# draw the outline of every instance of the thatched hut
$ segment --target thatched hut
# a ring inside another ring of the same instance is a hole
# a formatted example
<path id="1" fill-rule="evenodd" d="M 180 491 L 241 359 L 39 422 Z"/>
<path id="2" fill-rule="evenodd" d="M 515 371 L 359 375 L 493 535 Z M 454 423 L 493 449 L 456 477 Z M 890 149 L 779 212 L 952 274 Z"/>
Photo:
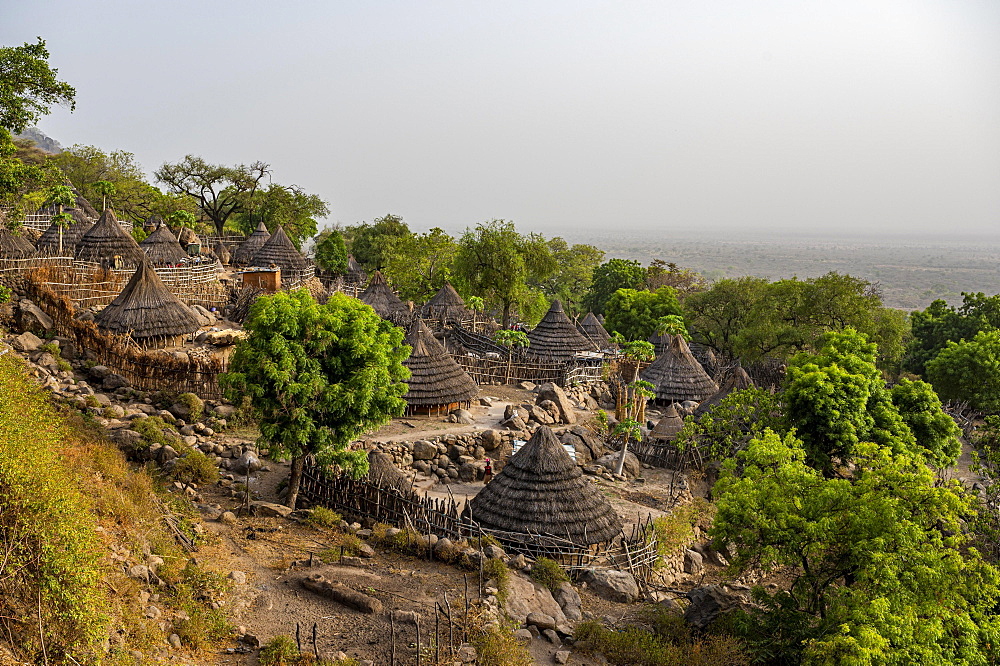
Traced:
<path id="1" fill-rule="evenodd" d="M 212 250 L 214 255 L 222 265 L 229 265 L 231 258 L 230 252 L 223 242 L 220 239 Z"/>
<path id="2" fill-rule="evenodd" d="M 173 234 L 166 225 L 161 224 L 138 245 L 145 252 L 151 263 L 155 266 L 171 266 L 179 263 L 188 257 L 187 253 L 181 246 Z"/>
<path id="3" fill-rule="evenodd" d="M 156 229 L 164 224 L 163 217 L 157 214 L 153 214 L 144 221 L 142 227 L 147 234 L 153 233 Z"/>
<path id="4" fill-rule="evenodd" d="M 62 239 L 61 256 L 72 256 L 79 241 L 94 225 L 82 209 L 72 208 L 64 210 L 74 218 L 69 226 L 61 230 Z M 36 242 L 36 248 L 41 255 L 54 256 L 60 255 L 60 228 L 54 221 L 42 234 Z"/>
<path id="5" fill-rule="evenodd" d="M 718 391 L 718 385 L 712 380 L 694 357 L 681 335 L 672 335 L 669 346 L 660 356 L 641 373 L 642 379 L 655 385 L 656 400 L 680 403 L 689 400 L 700 402 Z"/>
<path id="6" fill-rule="evenodd" d="M 754 387 L 754 383 L 747 373 L 741 366 L 737 366 L 726 375 L 717 392 L 702 402 L 695 410 L 694 414 L 697 418 L 706 413 L 718 404 L 732 392 L 738 391 Z"/>
<path id="7" fill-rule="evenodd" d="M 32 257 L 36 254 L 36 250 L 30 241 L 20 233 L 10 230 L 4 225 L 0 223 L 0 259 L 24 259 Z"/>
<path id="8" fill-rule="evenodd" d="M 383 318 L 397 325 L 406 326 L 412 318 L 412 314 L 409 308 L 394 293 L 380 271 L 375 271 L 368 286 L 358 299 L 370 306 Z"/>
<path id="9" fill-rule="evenodd" d="M 547 534 L 565 538 L 579 545 L 584 546 L 609 541 L 623 529 L 621 519 L 605 496 L 585 477 L 549 427 L 541 426 L 530 439 L 509 460 L 502 470 L 470 502 L 472 518 L 484 529 L 506 532 Z"/>
<path id="10" fill-rule="evenodd" d="M 719 369 L 719 363 L 714 351 L 711 347 L 696 342 L 692 342 L 688 344 L 692 353 L 705 370 L 710 376 L 715 377 Z"/>
<path id="11" fill-rule="evenodd" d="M 479 392 L 478 386 L 435 338 L 423 321 L 416 319 L 406 337 L 405 342 L 412 347 L 411 356 L 402 363 L 411 371 L 411 377 L 407 382 L 409 389 L 404 398 L 407 402 L 408 413 L 446 413 L 461 407 L 467 407 Z"/>
<path id="12" fill-rule="evenodd" d="M 439 321 L 445 324 L 456 324 L 469 317 L 469 312 L 465 306 L 465 302 L 451 284 L 446 282 L 438 291 L 421 309 L 420 315 L 423 319 Z"/>
<path id="13" fill-rule="evenodd" d="M 278 225 L 274 232 L 255 254 L 249 262 L 249 266 L 265 267 L 276 266 L 281 270 L 283 275 L 290 275 L 295 276 L 308 268 L 308 262 L 296 248 L 280 225 Z"/>
<path id="14" fill-rule="evenodd" d="M 347 264 L 347 272 L 344 277 L 345 284 L 351 284 L 358 285 L 363 284 L 368 280 L 367 275 L 364 269 L 359 262 L 358 263 L 352 255 L 348 255 Z"/>
<path id="15" fill-rule="evenodd" d="M 667 333 L 661 335 L 655 333 L 646 340 L 653 345 L 654 351 L 654 355 L 658 357 L 667 351 L 671 343 L 672 335 Z"/>
<path id="16" fill-rule="evenodd" d="M 607 349 L 611 347 L 610 335 L 592 311 L 588 313 L 577 325 L 578 330 L 599 349 Z"/>
<path id="17" fill-rule="evenodd" d="M 384 452 L 372 450 L 367 455 L 369 467 L 366 480 L 380 487 L 394 490 L 406 496 L 411 495 L 411 483 L 395 464 L 392 458 Z"/>
<path id="18" fill-rule="evenodd" d="M 169 291 L 158 276 L 148 260 L 141 259 L 138 267 L 118 297 L 96 315 L 94 319 L 99 328 L 118 334 L 128 334 L 142 347 L 168 346 L 178 343 L 183 336 L 198 330 L 200 326 L 197 316 Z"/>
<path id="19" fill-rule="evenodd" d="M 683 427 L 684 423 L 684 419 L 679 415 L 673 403 L 671 402 L 663 412 L 663 414 L 649 435 L 651 439 L 663 441 L 668 441 L 673 440 Z"/>
<path id="20" fill-rule="evenodd" d="M 269 239 L 271 235 L 268 231 L 265 224 L 261 221 L 256 228 L 231 254 L 231 260 L 232 264 L 242 266 L 249 265 L 254 256 L 263 246 Z"/>
<path id="21" fill-rule="evenodd" d="M 528 333 L 529 344 L 528 352 L 547 361 L 565 362 L 571 359 L 577 352 L 597 351 L 596 345 L 578 331 L 563 309 L 561 302 L 557 299 L 552 302 L 549 310 L 537 326 Z"/>
<path id="22" fill-rule="evenodd" d="M 138 266 L 145 259 L 145 255 L 133 237 L 122 227 L 112 210 L 108 208 L 103 213 L 97 223 L 80 238 L 74 249 L 75 256 L 77 260 L 111 265 L 116 263 L 115 258 L 119 258 L 124 266 Z"/>

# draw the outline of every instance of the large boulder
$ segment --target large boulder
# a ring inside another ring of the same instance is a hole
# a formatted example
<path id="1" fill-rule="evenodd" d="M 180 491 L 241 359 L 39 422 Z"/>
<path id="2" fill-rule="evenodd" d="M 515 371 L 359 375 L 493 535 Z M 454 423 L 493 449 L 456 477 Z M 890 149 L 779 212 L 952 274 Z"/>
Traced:
<path id="1" fill-rule="evenodd" d="M 552 595 L 561 608 L 567 619 L 571 621 L 578 621 L 582 619 L 582 602 L 579 594 L 570 582 L 562 582 Z"/>
<path id="2" fill-rule="evenodd" d="M 491 429 L 485 429 L 480 435 L 480 444 L 485 451 L 492 451 L 502 444 L 502 438 L 499 432 Z"/>
<path id="3" fill-rule="evenodd" d="M 438 456 L 438 449 L 436 445 L 426 440 L 418 440 L 413 443 L 413 458 L 416 460 L 435 460 Z"/>
<path id="4" fill-rule="evenodd" d="M 740 606 L 743 602 L 742 598 L 728 591 L 724 587 L 717 585 L 709 585 L 693 589 L 687 594 L 690 603 L 684 614 L 684 619 L 694 628 L 700 631 L 705 629 L 722 614 Z"/>
<path id="5" fill-rule="evenodd" d="M 202 306 L 196 304 L 189 307 L 198 320 L 200 326 L 210 326 L 215 324 L 216 320 L 216 316 Z"/>
<path id="6" fill-rule="evenodd" d="M 546 400 L 552 401 L 558 407 L 561 417 L 560 419 L 562 423 L 573 424 L 577 423 L 577 417 L 572 404 L 561 387 L 554 383 L 550 382 L 542 384 L 538 387 L 536 401 L 537 405 Z"/>
<path id="7" fill-rule="evenodd" d="M 43 340 L 30 331 L 26 331 L 11 340 L 11 345 L 16 351 L 25 352 L 33 352 L 39 350 L 44 343 Z"/>
<path id="8" fill-rule="evenodd" d="M 599 569 L 586 569 L 582 574 L 581 581 L 587 583 L 589 589 L 602 598 L 611 601 L 621 603 L 633 603 L 639 598 L 640 594 L 637 582 L 632 574 L 624 571 Z"/>
<path id="9" fill-rule="evenodd" d="M 640 475 L 641 469 L 641 465 L 637 457 L 632 453 L 627 451 L 622 471 L 625 476 L 632 478 L 636 478 Z M 595 462 L 612 472 L 615 472 L 620 456 L 620 452 L 611 452 L 597 459 Z"/>
<path id="10" fill-rule="evenodd" d="M 20 329 L 24 331 L 30 331 L 42 335 L 54 329 L 54 323 L 51 317 L 41 310 L 39 307 L 29 300 L 24 299 L 19 302 L 18 308 L 17 323 Z"/>
<path id="11" fill-rule="evenodd" d="M 519 624 L 524 623 L 530 614 L 535 613 L 551 617 L 557 627 L 567 625 L 567 619 L 560 606 L 555 600 L 548 589 L 537 584 L 520 574 L 511 572 L 509 577 L 507 598 L 505 604 L 505 609 L 510 618 Z"/>

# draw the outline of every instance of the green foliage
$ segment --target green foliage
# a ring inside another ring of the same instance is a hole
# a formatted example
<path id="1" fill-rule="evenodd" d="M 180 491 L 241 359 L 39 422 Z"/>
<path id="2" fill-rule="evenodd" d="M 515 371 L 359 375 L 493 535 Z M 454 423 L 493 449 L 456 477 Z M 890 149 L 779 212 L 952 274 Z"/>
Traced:
<path id="1" fill-rule="evenodd" d="M 760 436 L 767 428 L 778 432 L 784 424 L 784 416 L 778 396 L 766 389 L 750 388 L 732 392 L 699 419 L 687 417 L 683 427 L 673 440 L 673 444 L 679 448 L 698 447 L 706 462 L 727 460 L 744 448 L 751 440 Z"/>
<path id="2" fill-rule="evenodd" d="M 0 207 L 6 209 L 6 221 L 8 228 L 16 229 L 26 214 L 34 212 L 43 205 L 50 187 L 61 184 L 64 179 L 57 168 L 46 160 L 37 161 L 29 158 L 26 151 L 12 140 L 9 132 L 0 125 Z M 0 117 L 5 113 L 0 108 Z M 0 88 L 4 84 L 0 80 Z"/>
<path id="3" fill-rule="evenodd" d="M 467 229 L 459 241 L 459 247 L 454 264 L 455 276 L 469 294 L 483 299 L 487 307 L 502 312 L 502 327 L 509 327 L 513 310 L 533 306 L 537 310 L 540 293 L 529 286 L 529 282 L 542 282 L 558 268 L 549 247 L 541 237 L 534 234 L 522 235 L 518 233 L 513 223 L 501 219 L 480 224 L 473 230 Z"/>
<path id="4" fill-rule="evenodd" d="M 0 47 L 0 127 L 15 133 L 21 132 L 47 114 L 53 105 L 64 104 L 75 110 L 75 88 L 57 79 L 58 70 L 50 67 L 48 63 L 49 54 L 44 40 L 38 38 L 36 44 L 26 43 L 19 47 Z"/>
<path id="5" fill-rule="evenodd" d="M 610 666 L 743 666 L 751 663 L 746 650 L 738 640 L 727 636 L 711 635 L 698 639 L 692 637 L 690 631 L 679 616 L 656 618 L 653 623 L 653 630 L 634 626 L 627 627 L 620 631 L 611 630 L 592 620 L 577 624 L 573 638 L 584 645 L 588 651 L 602 653 Z"/>
<path id="6" fill-rule="evenodd" d="M 987 296 L 983 293 L 963 293 L 963 302 L 959 307 L 949 306 L 944 300 L 936 300 L 923 311 L 915 311 L 910 316 L 912 339 L 908 345 L 905 366 L 908 371 L 921 375 L 926 373 L 928 364 L 951 342 L 970 341 L 981 331 L 992 331 L 1000 328 L 1000 295 Z"/>
<path id="7" fill-rule="evenodd" d="M 639 289 L 643 286 L 646 276 L 646 272 L 638 261 L 614 258 L 594 268 L 591 287 L 583 299 L 584 308 L 597 314 L 604 314 L 607 303 L 619 289 Z"/>
<path id="8" fill-rule="evenodd" d="M 682 317 L 678 315 L 667 315 L 659 318 L 656 323 L 656 327 L 653 334 L 660 336 L 667 335 L 681 335 L 686 341 L 690 341 L 691 337 L 687 330 Z"/>
<path id="9" fill-rule="evenodd" d="M 263 179 L 270 174 L 270 168 L 266 163 L 258 161 L 248 165 L 227 166 L 210 164 L 200 157 L 188 155 L 178 163 L 165 163 L 153 173 L 158 181 L 165 184 L 170 191 L 193 200 L 202 214 L 212 222 L 217 234 L 222 234 L 226 224 L 236 213 L 245 213 L 252 210 L 246 207 L 255 201 L 253 196 L 258 190 Z"/>
<path id="10" fill-rule="evenodd" d="M 607 302 L 605 309 L 605 328 L 610 332 L 617 332 L 627 340 L 645 340 L 651 337 L 661 325 L 663 318 L 669 316 L 679 317 L 682 311 L 674 290 L 669 287 L 661 287 L 655 292 L 624 289 L 617 290 Z"/>
<path id="11" fill-rule="evenodd" d="M 249 235 L 262 220 L 270 231 L 281 225 L 290 239 L 297 247 L 301 247 L 303 241 L 316 235 L 318 226 L 317 219 L 328 215 L 330 211 L 327 203 L 318 196 L 307 193 L 297 186 L 285 186 L 273 182 L 263 189 L 258 188 L 241 195 L 237 210 L 231 220 L 240 232 Z"/>
<path id="12" fill-rule="evenodd" d="M 134 419 L 131 425 L 131 429 L 137 432 L 142 436 L 143 440 L 142 446 L 149 446 L 155 444 L 159 444 L 163 446 L 171 446 L 175 448 L 179 447 L 182 443 L 179 437 L 173 429 L 161 418 L 157 416 L 151 417 L 146 416 Z"/>
<path id="13" fill-rule="evenodd" d="M 517 626 L 513 621 L 483 623 L 475 617 L 470 633 L 470 641 L 477 651 L 477 663 L 481 666 L 531 666 L 535 663 L 526 645 L 513 634 Z"/>
<path id="14" fill-rule="evenodd" d="M 10 287 L 6 285 L 0 284 L 0 305 L 10 302 L 12 298 L 13 293 Z"/>
<path id="15" fill-rule="evenodd" d="M 359 263 L 368 271 L 380 270 L 384 269 L 390 255 L 393 244 L 398 240 L 412 235 L 407 225 L 400 216 L 388 214 L 371 222 L 347 227 L 344 234 L 350 237 L 349 248 L 350 252 Z"/>
<path id="16" fill-rule="evenodd" d="M 322 269 L 334 275 L 344 275 L 348 269 L 348 254 L 343 235 L 336 229 L 322 231 L 318 237 L 315 248 L 315 263 Z"/>
<path id="17" fill-rule="evenodd" d="M 926 377 L 942 399 L 967 402 L 972 408 L 985 412 L 1000 412 L 1000 330 L 982 330 L 973 339 L 956 342 L 949 341 L 944 349 L 926 364 Z"/>
<path id="18" fill-rule="evenodd" d="M 523 348 L 529 346 L 529 340 L 527 334 L 522 331 L 517 331 L 509 329 L 500 329 L 493 336 L 493 341 L 509 349 L 517 347 Z"/>
<path id="19" fill-rule="evenodd" d="M 198 421 L 204 413 L 204 403 L 195 393 L 186 392 L 180 394 L 177 399 L 177 402 L 187 408 L 189 415 L 188 421 L 193 422 Z"/>
<path id="20" fill-rule="evenodd" d="M 530 282 L 530 286 L 537 288 L 550 299 L 558 299 L 562 302 L 568 314 L 585 314 L 582 308 L 584 298 L 591 287 L 594 271 L 601 262 L 605 253 L 595 246 L 583 244 L 574 244 L 570 246 L 562 237 L 554 237 L 547 242 L 549 249 L 556 264 L 556 270 L 545 279 Z"/>
<path id="21" fill-rule="evenodd" d="M 559 589 L 561 583 L 569 581 L 569 577 L 556 561 L 545 557 L 539 557 L 533 564 L 531 569 L 530 576 L 532 580 L 553 592 Z"/>
<path id="22" fill-rule="evenodd" d="M 718 509 L 711 533 L 716 542 L 733 545 L 737 569 L 791 573 L 790 588 L 769 594 L 759 587 L 754 594 L 762 609 L 747 617 L 746 634 L 761 658 L 773 663 L 837 664 L 989 664 L 1000 623 L 993 610 L 1000 597 L 1000 574 L 973 549 L 962 529 L 962 518 L 972 512 L 971 502 L 957 484 L 938 485 L 923 459 L 868 442 L 855 445 L 851 478 L 827 478 L 806 463 L 806 451 L 795 437 L 766 433 L 725 464 L 722 477 L 714 488 Z"/>
<path id="23" fill-rule="evenodd" d="M 280 635 L 274 637 L 262 647 L 259 654 L 258 663 L 262 666 L 287 666 L 297 662 L 299 655 L 299 650 L 293 638 L 286 635 Z"/>
<path id="24" fill-rule="evenodd" d="M 674 289 L 678 293 L 679 297 L 683 297 L 690 293 L 704 290 L 707 286 L 704 277 L 692 269 L 683 268 L 672 262 L 667 262 L 661 259 L 654 259 L 646 269 L 645 288 L 652 291 L 664 286 L 668 286 Z"/>
<path id="25" fill-rule="evenodd" d="M 990 415 L 985 417 L 984 422 L 975 430 L 971 439 L 975 449 L 972 453 L 972 461 L 971 470 L 979 476 L 982 489 L 975 497 L 978 511 L 971 525 L 976 545 L 995 565 L 1000 559 L 1000 513 L 996 509 L 1000 504 L 1000 416 Z"/>
<path id="26" fill-rule="evenodd" d="M 383 271 L 386 277 L 398 291 L 401 299 L 422 303 L 430 299 L 451 277 L 452 266 L 458 247 L 454 239 L 440 228 L 434 228 L 423 234 L 414 234 L 387 237 Z"/>
<path id="27" fill-rule="evenodd" d="M 343 518 L 340 514 L 326 507 L 316 507 L 310 510 L 308 518 L 303 522 L 313 526 L 331 529 L 336 527 Z"/>
<path id="28" fill-rule="evenodd" d="M 507 566 L 502 560 L 495 558 L 491 558 L 486 561 L 483 566 L 483 575 L 485 579 L 491 579 L 496 583 L 497 593 L 497 598 L 502 604 L 506 602 L 510 588 L 510 572 Z"/>
<path id="29" fill-rule="evenodd" d="M 219 479 L 219 470 L 213 461 L 200 451 L 192 449 L 177 460 L 171 471 L 172 477 L 184 483 L 191 483 L 204 484 L 213 483 Z"/>
<path id="30" fill-rule="evenodd" d="M 903 420 L 912 432 L 917 444 L 922 450 L 927 460 L 939 468 L 954 465 L 961 452 L 960 430 L 953 419 L 943 411 L 941 402 L 931 385 L 919 380 L 913 381 L 903 378 L 891 391 L 891 399 Z"/>
<path id="31" fill-rule="evenodd" d="M 378 316 L 369 306 L 340 293 L 333 294 L 324 306 L 316 303 L 306 289 L 260 297 L 254 304 L 244 325 L 249 337 L 238 345 L 231 359 L 230 372 L 219 379 L 230 401 L 239 405 L 247 395 L 260 428 L 260 444 L 270 449 L 273 455 L 291 457 L 301 471 L 301 458 L 312 453 L 323 465 L 336 464 L 359 475 L 367 471 L 367 460 L 364 450 L 350 451 L 347 446 L 363 432 L 376 429 L 404 411 L 408 371 L 402 363 L 411 350 L 403 343 L 403 331 Z M 298 480 L 293 473 L 289 503 L 294 506 Z"/>

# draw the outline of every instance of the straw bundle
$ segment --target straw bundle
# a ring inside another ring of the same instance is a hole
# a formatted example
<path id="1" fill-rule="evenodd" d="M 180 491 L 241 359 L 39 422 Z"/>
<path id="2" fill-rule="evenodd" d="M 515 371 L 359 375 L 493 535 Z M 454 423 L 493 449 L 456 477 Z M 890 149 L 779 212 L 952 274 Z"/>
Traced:
<path id="1" fill-rule="evenodd" d="M 145 252 L 151 263 L 155 266 L 168 266 L 177 264 L 187 258 L 188 254 L 181 246 L 173 234 L 166 225 L 160 225 L 139 244 L 140 248 Z"/>
<path id="2" fill-rule="evenodd" d="M 717 392 L 702 402 L 694 412 L 695 417 L 699 417 L 717 405 L 732 392 L 738 391 L 753 387 L 754 383 L 742 367 L 738 366 L 728 374 Z"/>
<path id="3" fill-rule="evenodd" d="M 411 356 L 402 363 L 411 371 L 411 377 L 407 382 L 409 389 L 404 398 L 411 410 L 430 410 L 469 402 L 477 396 L 479 391 L 478 386 L 454 360 L 434 337 L 432 333 L 422 321 L 417 318 L 404 341 L 412 347 Z"/>
<path id="4" fill-rule="evenodd" d="M 465 306 L 465 302 L 451 284 L 446 282 L 442 287 L 421 309 L 421 317 L 425 319 L 440 321 L 447 323 L 459 323 L 470 315 Z"/>
<path id="5" fill-rule="evenodd" d="M 675 402 L 683 402 L 689 400 L 700 402 L 715 393 L 719 387 L 708 375 L 692 354 L 682 336 L 672 334 L 669 346 L 660 356 L 641 373 L 641 378 L 655 385 L 656 400 Z"/>
<path id="6" fill-rule="evenodd" d="M 606 349 L 611 347 L 610 335 L 598 319 L 593 312 L 589 312 L 577 326 L 578 330 L 599 349 Z"/>
<path id="7" fill-rule="evenodd" d="M 561 302 L 557 299 L 553 301 L 549 310 L 536 327 L 528 333 L 529 343 L 528 351 L 535 356 L 548 360 L 560 362 L 570 360 L 575 353 L 585 351 L 596 351 L 597 347 L 587 338 L 579 332 L 563 310 Z"/>
<path id="8" fill-rule="evenodd" d="M 410 310 L 396 295 L 391 289 L 380 271 L 375 271 L 368 286 L 358 299 L 370 306 L 382 317 L 398 325 L 402 325 L 409 322 L 412 317 Z"/>
<path id="9" fill-rule="evenodd" d="M 6 226 L 0 225 L 0 258 L 5 259 L 24 259 L 34 256 L 36 253 L 35 247 L 22 235 L 13 231 L 9 230 Z"/>
<path id="10" fill-rule="evenodd" d="M 263 246 L 271 236 L 263 222 L 260 222 L 252 233 L 231 253 L 231 262 L 235 265 L 248 265 L 256 254 Z"/>
<path id="11" fill-rule="evenodd" d="M 138 244 L 129 233 L 125 231 L 110 208 L 104 211 L 97 223 L 80 238 L 75 247 L 75 256 L 78 260 L 98 263 L 107 262 L 118 255 L 126 265 L 137 266 L 142 262 L 145 256 Z"/>
<path id="12" fill-rule="evenodd" d="M 308 267 L 308 262 L 295 247 L 284 231 L 280 223 L 274 232 L 254 255 L 248 264 L 252 266 L 267 267 L 275 265 L 286 273 L 292 273 L 304 270 Z"/>
<path id="13" fill-rule="evenodd" d="M 72 256 L 79 241 L 94 225 L 81 209 L 73 208 L 64 210 L 73 217 L 73 221 L 69 226 L 62 230 L 62 256 Z M 35 244 L 39 254 L 50 256 L 60 255 L 60 229 L 54 221 L 42 234 Z"/>
<path id="14" fill-rule="evenodd" d="M 498 530 L 507 532 L 548 534 L 566 538 L 582 546 L 609 541 L 621 531 L 622 521 L 605 496 L 583 475 L 550 428 L 542 425 L 524 446 L 511 457 L 500 473 L 470 501 L 472 516 L 486 530 Z"/>
<path id="15" fill-rule="evenodd" d="M 110 332 L 129 335 L 142 346 L 150 346 L 197 331 L 200 326 L 196 315 L 168 290 L 147 260 L 140 260 L 139 266 L 119 296 L 95 316 L 94 320 L 99 327 Z"/>
<path id="16" fill-rule="evenodd" d="M 672 402 L 664 411 L 662 417 L 650 433 L 652 439 L 671 441 L 678 434 L 683 427 L 684 421 L 675 408 Z"/>

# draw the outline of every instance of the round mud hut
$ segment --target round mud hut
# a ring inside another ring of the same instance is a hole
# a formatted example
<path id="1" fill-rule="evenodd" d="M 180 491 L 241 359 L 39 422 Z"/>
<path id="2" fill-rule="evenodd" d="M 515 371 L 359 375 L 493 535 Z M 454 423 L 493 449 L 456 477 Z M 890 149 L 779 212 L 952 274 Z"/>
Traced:
<path id="1" fill-rule="evenodd" d="M 188 258 L 188 254 L 181 246 L 177 239 L 165 224 L 161 224 L 138 245 L 144 251 L 153 266 L 173 266 Z"/>
<path id="2" fill-rule="evenodd" d="M 754 383 L 747 373 L 741 366 L 737 366 L 727 374 L 718 391 L 714 394 L 702 402 L 695 410 L 694 415 L 699 417 L 709 411 L 727 397 L 730 393 L 754 387 Z"/>
<path id="3" fill-rule="evenodd" d="M 263 221 L 260 221 L 256 228 L 231 254 L 231 261 L 233 265 L 243 266 L 249 265 L 255 255 L 263 246 L 271 236 L 266 227 Z"/>
<path id="4" fill-rule="evenodd" d="M 120 260 L 121 266 L 137 267 L 144 261 L 145 255 L 133 237 L 122 227 L 112 210 L 109 208 L 104 211 L 96 224 L 81 237 L 75 247 L 75 256 L 76 260 L 98 263 L 105 266 L 117 266 Z"/>
<path id="5" fill-rule="evenodd" d="M 592 311 L 588 313 L 577 325 L 578 330 L 599 349 L 607 349 L 612 346 L 610 335 Z"/>
<path id="6" fill-rule="evenodd" d="M 409 308 L 394 293 L 380 271 L 375 271 L 368 286 L 358 298 L 371 307 L 383 318 L 399 326 L 407 326 L 412 318 L 412 314 Z"/>
<path id="7" fill-rule="evenodd" d="M 78 242 L 94 225 L 82 210 L 78 208 L 64 210 L 74 218 L 68 227 L 62 229 L 61 250 L 60 249 L 60 227 L 54 222 L 45 230 L 36 242 L 36 247 L 39 254 L 47 256 L 73 256 Z"/>
<path id="8" fill-rule="evenodd" d="M 440 322 L 444 324 L 457 324 L 468 318 L 470 314 L 465 306 L 465 302 L 451 284 L 446 282 L 442 287 L 421 309 L 420 315 L 423 319 Z"/>
<path id="9" fill-rule="evenodd" d="M 0 259 L 26 259 L 35 256 L 36 252 L 36 247 L 22 234 L 9 229 L 0 221 Z"/>
<path id="10" fill-rule="evenodd" d="M 94 319 L 99 328 L 118 334 L 127 334 L 142 348 L 173 346 L 180 343 L 183 337 L 198 330 L 200 326 L 197 316 L 168 290 L 147 260 L 141 260 L 138 267 L 118 297 L 96 315 Z"/>
<path id="11" fill-rule="evenodd" d="M 719 388 L 694 357 L 682 336 L 677 334 L 670 336 L 671 340 L 665 351 L 641 373 L 641 378 L 655 385 L 656 400 L 677 403 L 691 400 L 699 403 L 717 392 Z"/>
<path id="12" fill-rule="evenodd" d="M 472 518 L 485 530 L 520 534 L 531 533 L 565 538 L 582 547 L 609 541 L 622 530 L 621 518 L 598 488 L 585 477 L 549 427 L 541 426 L 530 439 L 508 461 L 501 471 L 470 502 Z"/>
<path id="13" fill-rule="evenodd" d="M 552 302 L 549 310 L 537 326 L 528 333 L 529 344 L 528 353 L 547 361 L 558 362 L 568 362 L 576 353 L 597 351 L 597 347 L 590 340 L 580 333 L 564 311 L 561 302 L 557 299 Z"/>
<path id="14" fill-rule="evenodd" d="M 409 389 L 404 398 L 407 402 L 407 414 L 446 414 L 455 409 L 468 407 L 480 392 L 478 386 L 435 338 L 424 322 L 418 319 L 413 323 L 404 342 L 412 347 L 411 356 L 402 363 L 411 371 L 411 377 L 407 382 Z"/>
<path id="15" fill-rule="evenodd" d="M 670 403 L 664 411 L 660 419 L 649 435 L 650 439 L 661 441 L 672 441 L 684 426 L 684 420 L 678 413 L 673 403 Z"/>

